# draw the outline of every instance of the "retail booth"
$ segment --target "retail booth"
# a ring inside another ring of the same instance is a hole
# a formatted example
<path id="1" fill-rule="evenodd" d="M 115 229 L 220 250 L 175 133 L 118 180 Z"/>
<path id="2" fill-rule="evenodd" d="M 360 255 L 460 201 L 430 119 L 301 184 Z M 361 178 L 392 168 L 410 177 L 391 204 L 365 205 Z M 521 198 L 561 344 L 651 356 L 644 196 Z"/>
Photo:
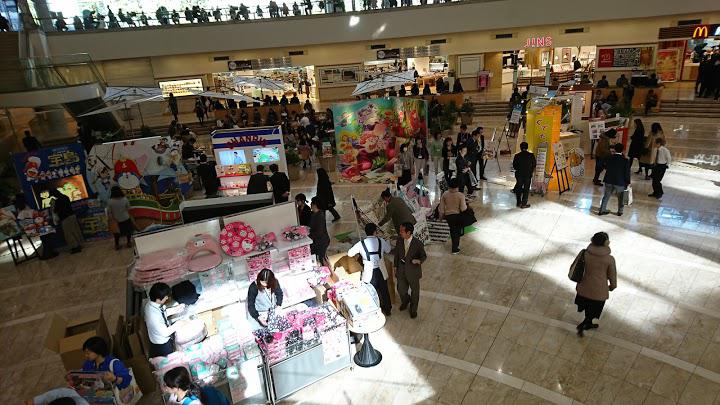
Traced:
<path id="1" fill-rule="evenodd" d="M 282 132 L 280 126 L 276 127 L 244 128 L 216 130 L 211 134 L 213 151 L 217 164 L 216 169 L 220 184 L 219 191 L 226 196 L 245 195 L 249 178 L 256 170 L 257 165 L 264 165 L 269 172 L 269 164 L 277 164 L 281 172 L 287 172 L 287 166 Z"/>
<path id="2" fill-rule="evenodd" d="M 659 28 L 656 70 L 658 75 L 663 82 L 684 81 L 696 81 L 698 77 L 699 67 L 701 61 L 720 47 L 720 24 L 703 24 L 675 27 Z"/>

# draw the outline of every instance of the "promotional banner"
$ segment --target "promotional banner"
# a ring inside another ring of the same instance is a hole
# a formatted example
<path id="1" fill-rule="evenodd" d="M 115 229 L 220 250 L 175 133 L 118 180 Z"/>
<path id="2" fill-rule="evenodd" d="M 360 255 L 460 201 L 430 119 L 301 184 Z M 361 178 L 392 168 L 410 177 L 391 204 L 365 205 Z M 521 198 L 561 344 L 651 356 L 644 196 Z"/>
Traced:
<path id="1" fill-rule="evenodd" d="M 88 182 L 86 176 L 86 155 L 83 146 L 78 143 L 45 148 L 33 152 L 13 154 L 13 160 L 19 182 L 28 205 L 35 210 L 46 210 L 52 207 L 54 197 L 50 197 L 50 190 L 55 189 L 64 194 L 70 199 L 74 211 L 80 223 L 83 234 L 87 239 L 96 239 L 108 236 L 105 213 L 103 208 L 97 205 L 91 197 L 94 193 L 88 188 Z M 47 228 L 50 214 L 46 213 L 42 217 L 46 220 L 38 222 L 46 224 L 38 227 L 46 230 L 38 230 L 37 234 L 43 234 L 52 231 Z M 32 233 L 33 224 L 23 225 L 27 233 Z"/>
<path id="2" fill-rule="evenodd" d="M 656 73 L 659 79 L 663 82 L 674 82 L 678 80 L 678 73 L 680 66 L 680 55 L 681 49 L 677 48 L 673 48 L 671 49 L 662 49 L 657 51 Z"/>
<path id="3" fill-rule="evenodd" d="M 615 69 L 640 68 L 650 68 L 653 64 L 654 47 L 650 46 L 636 46 L 634 47 L 598 47 L 598 68 Z"/>
<path id="4" fill-rule="evenodd" d="M 412 138 L 428 138 L 427 115 L 427 104 L 425 100 L 407 98 L 391 97 L 365 100 L 352 103 L 334 104 L 332 110 L 334 119 L 336 142 L 339 160 L 340 181 L 382 183 L 392 181 L 393 172 L 400 144 L 407 142 Z"/>
<path id="5" fill-rule="evenodd" d="M 129 200 L 131 208 L 130 212 L 134 219 L 137 229 L 141 231 L 182 222 L 179 207 L 184 195 L 190 191 L 192 179 L 190 172 L 185 168 L 181 158 L 181 142 L 172 140 L 168 137 L 154 137 L 127 141 L 122 141 L 95 145 L 88 155 L 87 166 L 88 185 L 96 196 L 96 201 L 103 207 L 110 196 L 110 191 L 113 185 L 119 185 Z"/>

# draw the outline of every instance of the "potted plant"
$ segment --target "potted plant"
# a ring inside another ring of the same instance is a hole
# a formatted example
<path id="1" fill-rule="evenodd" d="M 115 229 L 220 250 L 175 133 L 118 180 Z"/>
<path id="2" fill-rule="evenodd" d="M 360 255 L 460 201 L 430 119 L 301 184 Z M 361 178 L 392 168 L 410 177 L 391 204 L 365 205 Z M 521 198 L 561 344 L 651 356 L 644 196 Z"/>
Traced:
<path id="1" fill-rule="evenodd" d="M 462 124 L 469 125 L 472 123 L 475 110 L 474 104 L 468 99 L 465 99 L 460 109 L 460 119 Z"/>
<path id="2" fill-rule="evenodd" d="M 286 161 L 288 169 L 288 176 L 291 181 L 300 179 L 300 173 L 299 164 L 301 161 L 300 157 L 294 148 L 286 150 Z"/>
<path id="3" fill-rule="evenodd" d="M 452 130 L 454 126 L 457 119 L 457 107 L 454 101 L 450 101 L 449 103 L 445 104 L 443 108 L 442 113 L 439 118 L 439 126 L 442 131 Z"/>

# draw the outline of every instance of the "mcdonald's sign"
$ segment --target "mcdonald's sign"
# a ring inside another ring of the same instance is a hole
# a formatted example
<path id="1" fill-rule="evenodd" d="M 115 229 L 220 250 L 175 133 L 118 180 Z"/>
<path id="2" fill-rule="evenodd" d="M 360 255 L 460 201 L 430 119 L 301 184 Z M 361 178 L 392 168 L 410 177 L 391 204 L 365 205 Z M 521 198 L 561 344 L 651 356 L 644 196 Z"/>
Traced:
<path id="1" fill-rule="evenodd" d="M 692 36 L 693 39 L 704 39 L 708 37 L 709 35 L 708 25 L 700 25 L 695 27 Z"/>

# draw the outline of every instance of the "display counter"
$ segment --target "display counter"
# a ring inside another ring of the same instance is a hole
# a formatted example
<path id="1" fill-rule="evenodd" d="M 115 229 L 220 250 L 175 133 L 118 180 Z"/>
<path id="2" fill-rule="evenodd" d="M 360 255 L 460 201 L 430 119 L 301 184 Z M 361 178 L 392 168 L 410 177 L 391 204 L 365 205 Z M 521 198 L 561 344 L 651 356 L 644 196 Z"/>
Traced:
<path id="1" fill-rule="evenodd" d="M 645 102 L 647 95 L 650 90 L 653 90 L 658 97 L 658 105 L 650 110 L 654 112 L 659 111 L 662 100 L 663 88 L 661 85 L 660 87 L 634 87 L 634 95 L 632 101 L 632 105 L 633 109 L 644 109 Z M 614 90 L 617 95 L 619 100 L 622 101 L 623 95 L 622 93 L 623 89 L 618 87 L 612 87 L 608 88 L 594 89 L 593 96 L 595 99 L 597 91 L 601 92 L 603 98 L 605 98 Z"/>

